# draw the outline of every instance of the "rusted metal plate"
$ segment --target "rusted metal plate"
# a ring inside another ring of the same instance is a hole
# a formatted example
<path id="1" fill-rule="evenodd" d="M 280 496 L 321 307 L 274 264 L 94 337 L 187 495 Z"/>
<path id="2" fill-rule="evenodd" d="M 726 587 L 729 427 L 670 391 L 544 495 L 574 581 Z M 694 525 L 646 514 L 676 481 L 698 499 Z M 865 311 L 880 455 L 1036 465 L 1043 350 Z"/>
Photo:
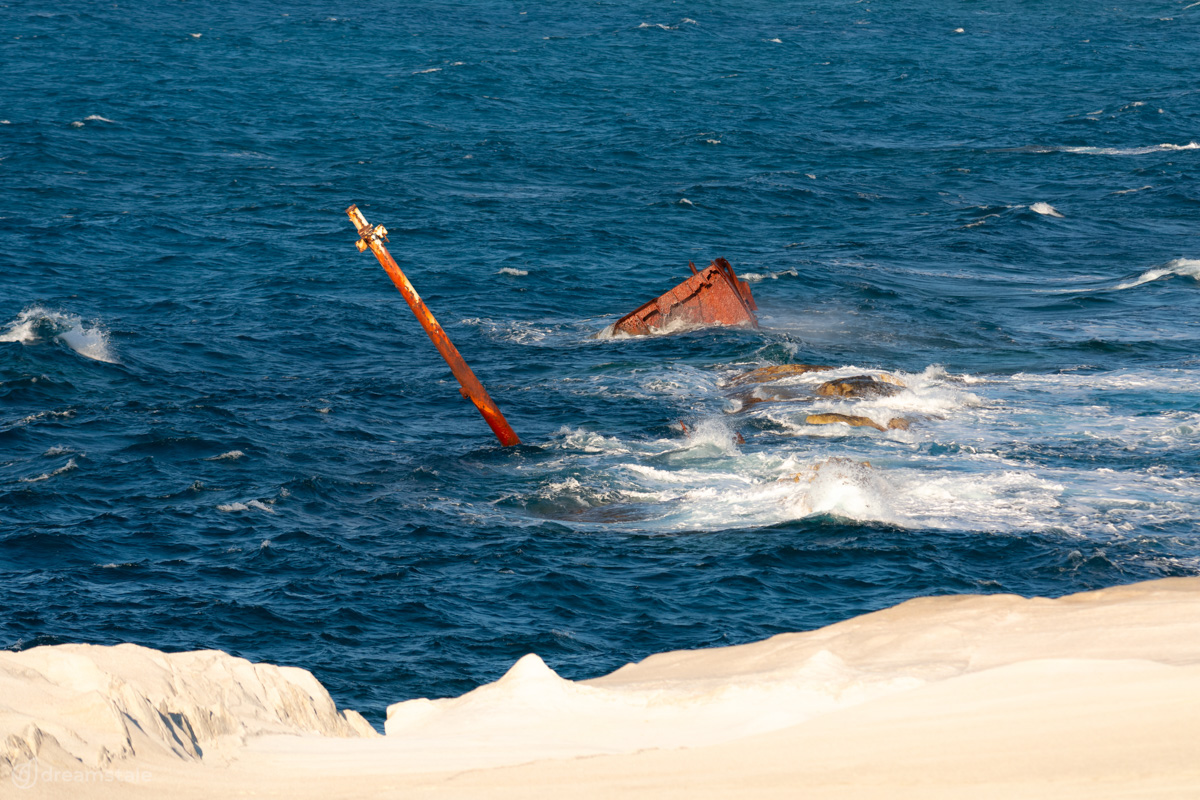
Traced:
<path id="1" fill-rule="evenodd" d="M 678 327 L 722 326 L 759 327 L 755 312 L 757 308 L 748 283 L 738 279 L 728 261 L 718 257 L 706 269 L 698 272 L 693 264 L 688 264 L 694 275 L 672 289 L 621 318 L 614 325 L 614 330 L 633 336 L 650 334 Z"/>

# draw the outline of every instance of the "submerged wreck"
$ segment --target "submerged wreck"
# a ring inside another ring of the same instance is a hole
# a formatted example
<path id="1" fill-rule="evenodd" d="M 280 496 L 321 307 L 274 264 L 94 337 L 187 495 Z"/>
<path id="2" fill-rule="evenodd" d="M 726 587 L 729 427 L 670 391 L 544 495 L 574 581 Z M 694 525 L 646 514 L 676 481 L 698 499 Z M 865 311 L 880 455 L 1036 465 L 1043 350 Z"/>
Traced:
<path id="1" fill-rule="evenodd" d="M 738 279 L 730 263 L 725 258 L 718 258 L 702 271 L 698 271 L 693 263 L 689 263 L 692 276 L 660 296 L 620 318 L 614 325 L 614 330 L 630 336 L 646 335 L 686 327 L 717 326 L 747 327 L 758 330 L 759 324 L 755 313 L 757 307 L 747 281 Z"/>

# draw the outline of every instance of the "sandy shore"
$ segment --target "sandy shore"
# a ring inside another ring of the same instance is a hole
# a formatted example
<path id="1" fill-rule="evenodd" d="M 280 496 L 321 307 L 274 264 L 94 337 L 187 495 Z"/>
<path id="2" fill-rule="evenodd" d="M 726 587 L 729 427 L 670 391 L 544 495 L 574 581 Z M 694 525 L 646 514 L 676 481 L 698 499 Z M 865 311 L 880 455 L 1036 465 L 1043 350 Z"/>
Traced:
<path id="1" fill-rule="evenodd" d="M 62 645 L 0 655 L 0 797 L 363 797 L 888 797 L 1200 797 L 1200 577 L 1157 581 L 1050 600 L 1000 596 L 927 597 L 825 628 L 736 647 L 660 654 L 588 682 L 563 681 L 533 655 L 520 660 L 501 680 L 454 699 L 409 701 L 389 707 L 385 736 L 379 736 L 353 711 L 339 712 L 320 684 L 305 670 L 253 664 L 215 651 L 169 654 L 133 646 Z"/>

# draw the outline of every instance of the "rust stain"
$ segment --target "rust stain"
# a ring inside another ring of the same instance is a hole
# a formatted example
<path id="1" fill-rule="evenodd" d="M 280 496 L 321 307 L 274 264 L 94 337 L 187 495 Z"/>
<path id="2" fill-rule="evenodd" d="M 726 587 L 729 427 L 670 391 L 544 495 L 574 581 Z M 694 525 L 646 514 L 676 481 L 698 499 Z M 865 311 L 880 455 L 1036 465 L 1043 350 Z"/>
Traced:
<path id="1" fill-rule="evenodd" d="M 664 330 L 674 325 L 689 326 L 720 326 L 759 327 L 755 313 L 757 309 L 748 282 L 738 279 L 727 259 L 717 258 L 704 271 L 697 271 L 693 263 L 688 265 L 693 275 L 672 289 L 619 319 L 613 329 L 632 336 L 645 335 Z"/>
<path id="2" fill-rule="evenodd" d="M 438 322 L 385 247 L 387 232 L 382 225 L 371 226 L 355 204 L 346 209 L 361 238 L 356 244 L 360 252 L 370 249 L 401 293 L 433 343 L 445 360 L 461 386 L 460 393 L 474 404 L 503 446 L 520 445 L 520 440 L 483 386 L 463 359 Z"/>

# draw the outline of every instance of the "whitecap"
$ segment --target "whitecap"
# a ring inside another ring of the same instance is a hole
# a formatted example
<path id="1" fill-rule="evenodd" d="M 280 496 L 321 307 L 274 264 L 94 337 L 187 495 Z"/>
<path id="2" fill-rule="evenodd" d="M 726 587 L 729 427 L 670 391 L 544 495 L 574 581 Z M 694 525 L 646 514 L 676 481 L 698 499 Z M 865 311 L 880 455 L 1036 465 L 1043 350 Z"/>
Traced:
<path id="1" fill-rule="evenodd" d="M 216 461 L 228 460 L 230 461 L 239 459 L 245 456 L 244 451 L 237 450 L 233 450 L 211 457 L 205 460 Z"/>
<path id="2" fill-rule="evenodd" d="M 21 312 L 15 320 L 10 323 L 7 330 L 0 334 L 0 342 L 19 342 L 26 345 L 33 344 L 44 339 L 55 339 L 65 344 L 78 354 L 89 359 L 110 363 L 118 363 L 109 343 L 108 334 L 98 326 L 85 324 L 78 316 L 49 310 L 39 306 L 33 306 Z"/>
<path id="3" fill-rule="evenodd" d="M 529 275 L 528 271 L 510 267 L 503 267 L 495 274 L 519 277 Z"/>
<path id="4" fill-rule="evenodd" d="M 80 121 L 74 121 L 70 123 L 70 126 L 76 128 L 80 128 L 84 126 L 84 122 Z"/>
<path id="5" fill-rule="evenodd" d="M 442 68 L 428 68 L 430 69 L 419 70 L 412 73 L 414 75 L 433 73 L 438 71 L 442 71 Z"/>
<path id="6" fill-rule="evenodd" d="M 681 205 L 694 206 L 693 202 L 686 198 L 681 198 L 677 203 Z"/>
<path id="7" fill-rule="evenodd" d="M 773 38 L 766 41 L 774 43 L 782 43 L 782 40 L 778 38 Z"/>
<path id="8" fill-rule="evenodd" d="M 85 117 L 85 121 L 97 121 L 109 123 L 115 123 L 115 121 L 102 116 L 97 114 L 93 114 Z"/>
<path id="9" fill-rule="evenodd" d="M 1126 194 L 1139 192 L 1154 188 L 1150 185 L 1146 185 L 1137 188 L 1122 190 L 1118 190 L 1111 193 L 1111 194 L 1116 195 L 1122 195 Z"/>
<path id="10" fill-rule="evenodd" d="M 216 510 L 224 512 L 232 512 L 247 511 L 253 509 L 262 511 L 274 514 L 275 510 L 265 503 L 257 500 L 252 500 L 246 503 L 238 502 L 218 505 Z"/>
<path id="11" fill-rule="evenodd" d="M 29 478 L 21 478 L 19 482 L 28 483 L 40 482 L 76 469 L 78 465 L 74 458 L 70 458 L 65 465 L 51 472 L 42 474 L 38 476 Z"/>
<path id="12" fill-rule="evenodd" d="M 1099 147 L 1072 147 L 1050 148 L 1043 152 L 1051 152 L 1056 151 L 1070 153 L 1094 155 L 1142 155 L 1160 152 L 1188 151 L 1200 149 L 1200 143 L 1193 142 L 1182 145 L 1167 143 L 1151 146 L 1127 148 Z"/>
<path id="13" fill-rule="evenodd" d="M 1190 277 L 1200 282 L 1200 260 L 1195 259 L 1179 258 L 1171 261 L 1163 266 L 1146 271 L 1135 279 L 1117 285 L 1114 289 L 1123 290 L 1171 276 Z"/>
<path id="14" fill-rule="evenodd" d="M 1048 203 L 1042 202 L 1038 202 L 1029 206 L 1030 210 L 1041 215 L 1062 218 L 1064 215 Z"/>

